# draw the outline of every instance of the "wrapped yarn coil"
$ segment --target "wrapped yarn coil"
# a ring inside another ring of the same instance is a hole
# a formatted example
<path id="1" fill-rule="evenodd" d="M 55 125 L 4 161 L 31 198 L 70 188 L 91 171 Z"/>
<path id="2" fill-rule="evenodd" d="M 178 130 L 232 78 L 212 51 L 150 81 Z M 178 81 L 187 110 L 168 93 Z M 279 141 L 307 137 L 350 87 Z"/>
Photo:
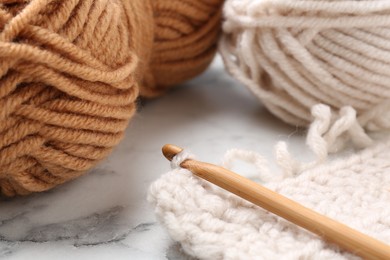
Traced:
<path id="1" fill-rule="evenodd" d="M 216 39 L 219 29 L 218 19 L 208 22 L 210 17 L 217 17 L 221 1 L 200 1 L 90 0 L 2 0 L 0 4 L 0 188 L 2 193 L 8 196 L 21 195 L 47 190 L 79 176 L 95 166 L 97 162 L 105 158 L 120 141 L 129 122 L 136 110 L 135 102 L 141 90 L 147 96 L 155 96 L 172 85 L 184 81 L 205 69 L 212 58 L 216 48 Z M 187 31 L 178 30 L 176 35 L 170 34 L 170 19 L 178 19 Z M 202 18 L 196 19 L 197 12 L 203 13 Z M 172 52 L 173 46 L 178 52 Z M 194 17 L 195 22 L 187 17 Z"/>
<path id="2" fill-rule="evenodd" d="M 362 126 L 373 129 L 390 129 L 390 83 L 390 2 L 383 0 L 366 1 L 344 0 L 340 1 L 318 0 L 228 0 L 224 8 L 225 21 L 223 27 L 224 34 L 220 47 L 227 68 L 232 75 L 246 85 L 263 103 L 271 112 L 287 123 L 300 126 L 307 126 L 311 121 L 310 108 L 319 103 L 327 104 L 337 111 L 344 106 L 351 106 L 358 111 L 359 120 Z"/>

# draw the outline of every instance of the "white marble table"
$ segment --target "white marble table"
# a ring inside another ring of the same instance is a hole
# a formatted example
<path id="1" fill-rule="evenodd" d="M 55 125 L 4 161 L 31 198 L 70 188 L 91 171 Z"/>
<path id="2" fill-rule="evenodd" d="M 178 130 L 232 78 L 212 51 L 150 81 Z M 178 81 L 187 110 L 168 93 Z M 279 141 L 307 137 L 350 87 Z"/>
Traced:
<path id="1" fill-rule="evenodd" d="M 303 158 L 309 152 L 303 147 L 302 137 L 294 127 L 287 126 L 268 113 L 248 91 L 225 73 L 221 62 L 218 58 L 205 74 L 173 91 L 164 97 L 142 104 L 140 111 L 127 130 L 126 137 L 110 157 L 93 171 L 81 178 L 46 193 L 4 201 L 0 201 L 0 258 L 13 259 L 192 259 L 181 252 L 180 246 L 171 241 L 164 229 L 157 223 L 152 209 L 146 201 L 147 189 L 151 182 L 169 169 L 169 163 L 161 154 L 161 147 L 166 143 L 173 143 L 188 148 L 202 160 L 218 164 L 226 149 L 236 147 L 254 150 L 272 158 L 273 145 L 279 140 L 289 140 L 293 150 Z M 238 165 L 236 172 L 244 169 L 251 171 L 244 165 Z"/>

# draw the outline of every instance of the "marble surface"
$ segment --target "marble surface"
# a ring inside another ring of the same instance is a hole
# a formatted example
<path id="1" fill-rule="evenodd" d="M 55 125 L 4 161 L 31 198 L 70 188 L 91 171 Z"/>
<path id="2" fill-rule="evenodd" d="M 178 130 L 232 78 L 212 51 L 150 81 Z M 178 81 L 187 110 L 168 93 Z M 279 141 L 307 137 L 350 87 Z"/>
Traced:
<path id="1" fill-rule="evenodd" d="M 140 104 L 140 111 L 127 130 L 126 137 L 109 158 L 88 174 L 72 182 L 48 192 L 27 197 L 0 201 L 0 258 L 11 259 L 192 259 L 181 250 L 180 245 L 172 242 L 164 229 L 157 223 L 152 209 L 146 201 L 147 187 L 162 174 L 169 170 L 169 163 L 161 154 L 161 147 L 166 143 L 172 143 L 188 148 L 202 160 L 218 164 L 226 149 L 235 147 L 257 151 L 272 160 L 273 145 L 279 140 L 289 140 L 293 151 L 301 157 L 308 157 L 308 151 L 303 145 L 303 137 L 296 128 L 286 125 L 270 115 L 254 97 L 239 83 L 229 77 L 224 71 L 221 59 L 217 59 L 205 74 L 158 99 Z M 245 171 L 250 175 L 252 168 L 238 164 L 235 170 L 239 172 Z"/>

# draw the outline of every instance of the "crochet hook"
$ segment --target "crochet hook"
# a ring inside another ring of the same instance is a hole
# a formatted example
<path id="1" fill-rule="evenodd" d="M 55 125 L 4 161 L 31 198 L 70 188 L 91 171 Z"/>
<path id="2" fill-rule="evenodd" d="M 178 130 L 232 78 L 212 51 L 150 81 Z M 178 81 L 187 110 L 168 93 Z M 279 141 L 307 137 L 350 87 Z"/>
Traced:
<path id="1" fill-rule="evenodd" d="M 390 246 L 345 225 L 337 221 L 320 214 L 306 207 L 256 183 L 229 170 L 219 166 L 191 159 L 187 159 L 180 164 L 181 167 L 187 169 L 197 176 L 214 184 L 283 218 L 301 227 L 318 235 L 324 239 L 337 245 L 341 248 L 366 259 L 390 259 Z M 167 144 L 162 149 L 164 156 L 170 161 L 184 149 L 173 145 Z"/>

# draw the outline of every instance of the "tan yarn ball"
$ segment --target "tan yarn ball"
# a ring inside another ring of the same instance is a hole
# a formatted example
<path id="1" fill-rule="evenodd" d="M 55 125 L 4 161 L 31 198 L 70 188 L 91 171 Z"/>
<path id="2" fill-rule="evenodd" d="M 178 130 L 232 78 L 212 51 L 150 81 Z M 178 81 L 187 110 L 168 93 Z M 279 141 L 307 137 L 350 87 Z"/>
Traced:
<path id="1" fill-rule="evenodd" d="M 286 122 L 297 126 L 307 126 L 311 120 L 310 107 L 321 102 L 337 110 L 344 106 L 351 106 L 358 111 L 359 121 L 362 126 L 369 126 L 376 129 L 390 129 L 390 1 L 384 0 L 339 1 L 323 0 L 227 0 L 225 7 L 225 21 L 223 27 L 224 35 L 220 48 L 229 72 L 247 86 L 271 112 Z"/>
<path id="2" fill-rule="evenodd" d="M 0 6 L 0 192 L 8 196 L 20 195 L 47 190 L 79 176 L 87 171 L 108 155 L 121 139 L 129 121 L 136 111 L 135 101 L 139 95 L 139 84 L 145 96 L 155 96 L 168 87 L 196 75 L 207 67 L 214 53 L 218 31 L 218 11 L 221 1 L 191 1 L 101 0 L 1 0 Z"/>
<path id="3" fill-rule="evenodd" d="M 204 71 L 208 66 L 214 57 L 217 49 L 217 43 L 220 33 L 223 0 L 162 0 L 152 1 L 155 21 L 153 50 L 149 69 L 144 82 L 145 87 L 141 89 L 141 96 L 152 97 L 164 92 L 172 86 L 194 77 Z"/>

